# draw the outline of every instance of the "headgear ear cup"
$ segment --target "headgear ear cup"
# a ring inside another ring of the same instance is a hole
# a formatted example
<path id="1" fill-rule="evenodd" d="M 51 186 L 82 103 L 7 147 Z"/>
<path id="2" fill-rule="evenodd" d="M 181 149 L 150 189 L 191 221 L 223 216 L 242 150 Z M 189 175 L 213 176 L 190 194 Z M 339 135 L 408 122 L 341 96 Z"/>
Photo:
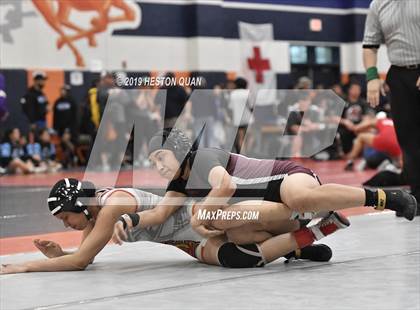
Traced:
<path id="1" fill-rule="evenodd" d="M 82 191 L 81 195 L 78 197 L 94 197 L 96 192 L 96 190 L 95 186 L 92 182 L 88 181 L 82 181 L 82 188 L 81 186 Z"/>

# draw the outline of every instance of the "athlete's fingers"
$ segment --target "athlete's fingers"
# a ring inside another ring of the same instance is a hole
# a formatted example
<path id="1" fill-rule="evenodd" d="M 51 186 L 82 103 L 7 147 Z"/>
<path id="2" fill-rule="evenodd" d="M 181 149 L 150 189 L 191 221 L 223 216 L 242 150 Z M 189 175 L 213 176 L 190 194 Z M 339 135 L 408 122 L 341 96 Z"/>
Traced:
<path id="1" fill-rule="evenodd" d="M 45 249 L 45 247 L 39 244 L 35 243 L 34 242 L 35 247 L 39 249 L 40 251 L 44 251 Z"/>
<path id="2" fill-rule="evenodd" d="M 123 241 L 127 239 L 127 236 L 123 228 L 123 224 L 121 222 L 117 222 L 114 226 L 114 236 L 113 238 L 115 243 L 122 245 Z"/>
<path id="3" fill-rule="evenodd" d="M 114 243 L 115 243 L 119 245 L 123 244 L 122 243 L 119 237 L 117 232 L 114 232 L 112 239 Z"/>
<path id="4" fill-rule="evenodd" d="M 368 96 L 369 104 L 370 102 L 371 107 L 373 107 L 373 108 L 377 106 L 377 103 L 379 99 L 379 92 L 377 91 L 371 91 Z"/>
<path id="5" fill-rule="evenodd" d="M 114 232 L 111 238 L 111 239 L 113 243 L 118 244 L 118 242 L 116 241 L 118 241 L 116 236 L 115 232 Z"/>
<path id="6" fill-rule="evenodd" d="M 116 242 L 118 245 L 122 245 L 122 243 L 123 243 L 121 239 L 120 232 L 116 232 L 115 236 L 116 238 Z"/>
<path id="7" fill-rule="evenodd" d="M 224 234 L 226 232 L 219 230 L 209 230 L 207 233 L 207 238 L 209 238 L 219 236 Z"/>
<path id="8" fill-rule="evenodd" d="M 11 264 L 2 264 L 0 270 L 0 274 L 7 274 L 8 272 L 8 266 Z"/>
<path id="9" fill-rule="evenodd" d="M 420 91 L 420 75 L 416 83 L 416 85 L 419 89 Z"/>
<path id="10" fill-rule="evenodd" d="M 41 251 L 44 251 L 45 249 L 45 245 L 42 244 L 39 239 L 35 239 L 34 241 L 33 239 L 33 242 L 36 248 L 37 248 Z"/>
<path id="11" fill-rule="evenodd" d="M 224 234 L 224 231 L 218 230 L 211 230 L 204 226 L 205 225 L 200 225 L 195 227 L 194 226 L 195 231 L 202 236 L 206 238 L 209 238 L 217 236 Z"/>
<path id="12" fill-rule="evenodd" d="M 39 240 L 38 243 L 43 246 L 48 246 L 51 242 L 52 241 L 46 240 Z"/>
<path id="13" fill-rule="evenodd" d="M 44 245 L 40 239 L 34 239 L 33 242 L 36 246 L 40 246 L 43 247 Z"/>
<path id="14" fill-rule="evenodd" d="M 375 107 L 379 104 L 379 98 L 381 90 L 382 84 L 382 83 L 379 78 L 368 82 L 367 87 L 367 97 L 368 101 L 370 104 L 370 106 L 374 108 Z"/>
<path id="15" fill-rule="evenodd" d="M 25 265 L 11 264 L 2 264 L 0 270 L 0 274 L 4 274 L 19 273 L 25 272 L 27 271 L 27 267 L 23 266 Z"/>
<path id="16" fill-rule="evenodd" d="M 119 239 L 116 233 L 114 233 L 112 239 L 112 241 L 116 244 L 121 245 L 121 241 Z"/>
<path id="17" fill-rule="evenodd" d="M 125 241 L 127 239 L 127 235 L 124 228 L 122 223 L 120 222 L 116 223 L 118 224 L 117 227 L 120 240 Z"/>
<path id="18" fill-rule="evenodd" d="M 384 83 L 382 83 L 381 86 L 380 90 L 383 97 L 387 96 L 386 95 L 385 86 L 384 88 Z"/>
<path id="19" fill-rule="evenodd" d="M 115 231 L 113 235 L 113 238 L 112 238 L 114 242 L 115 243 L 119 245 L 123 244 L 122 243 L 120 239 L 117 231 Z"/>
<path id="20" fill-rule="evenodd" d="M 121 229 L 120 234 L 120 238 L 122 241 L 126 241 L 127 239 L 127 235 L 124 229 Z"/>
<path id="21" fill-rule="evenodd" d="M 375 92 L 377 93 L 373 94 L 372 98 L 372 102 L 371 106 L 374 107 L 376 107 L 378 105 L 379 99 L 379 92 Z"/>

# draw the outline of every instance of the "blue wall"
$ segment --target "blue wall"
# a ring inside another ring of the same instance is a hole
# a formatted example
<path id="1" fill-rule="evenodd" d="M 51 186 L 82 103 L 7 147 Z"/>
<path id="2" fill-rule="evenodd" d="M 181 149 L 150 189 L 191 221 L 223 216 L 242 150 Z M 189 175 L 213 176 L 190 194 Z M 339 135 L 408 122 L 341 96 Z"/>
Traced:
<path id="1" fill-rule="evenodd" d="M 350 12 L 344 15 L 328 10 L 322 13 L 290 12 L 259 9 L 226 8 L 221 6 L 193 4 L 187 5 L 176 5 L 149 3 L 139 3 L 142 10 L 142 24 L 136 29 L 131 29 L 115 31 L 114 35 L 132 36 L 181 37 L 219 37 L 233 39 L 239 38 L 238 27 L 238 21 L 253 23 L 272 23 L 274 27 L 274 40 L 290 40 L 332 42 L 357 42 L 362 40 L 366 14 Z M 281 3 L 305 5 L 312 7 L 317 3 L 317 7 L 329 5 L 328 7 L 347 7 L 352 3 L 356 5 L 363 4 L 366 8 L 371 0 L 345 1 L 324 0 L 320 1 L 286 0 L 276 1 L 264 0 L 259 3 Z M 323 22 L 323 30 L 319 32 L 313 32 L 309 30 L 309 20 L 313 18 L 320 18 Z M 257 2 L 255 1 L 240 1 L 244 2 Z"/>

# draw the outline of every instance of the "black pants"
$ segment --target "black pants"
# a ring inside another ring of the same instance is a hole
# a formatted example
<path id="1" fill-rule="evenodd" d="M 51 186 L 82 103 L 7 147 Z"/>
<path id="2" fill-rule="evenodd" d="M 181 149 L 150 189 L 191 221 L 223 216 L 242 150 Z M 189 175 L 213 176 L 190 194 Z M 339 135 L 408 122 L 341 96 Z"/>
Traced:
<path id="1" fill-rule="evenodd" d="M 391 109 L 394 122 L 399 143 L 403 152 L 404 166 L 403 170 L 409 184 L 417 199 L 420 199 L 420 90 L 416 87 L 416 83 L 420 75 L 420 68 L 412 70 L 400 67 L 392 66 L 387 75 L 387 82 L 390 88 L 391 98 Z"/>
<path id="2" fill-rule="evenodd" d="M 351 151 L 353 146 L 353 142 L 356 137 L 356 136 L 353 131 L 351 131 L 346 127 L 342 125 L 339 125 L 338 129 L 338 133 L 340 134 L 341 143 L 343 152 L 346 154 L 350 152 Z"/>

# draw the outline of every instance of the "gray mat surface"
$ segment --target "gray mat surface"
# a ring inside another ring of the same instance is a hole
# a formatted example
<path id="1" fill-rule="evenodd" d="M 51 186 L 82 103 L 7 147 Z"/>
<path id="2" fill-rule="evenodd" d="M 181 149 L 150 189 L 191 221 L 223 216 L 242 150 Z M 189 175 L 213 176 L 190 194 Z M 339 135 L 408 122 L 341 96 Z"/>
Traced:
<path id="1" fill-rule="evenodd" d="M 88 269 L 80 272 L 34 273 L 0 276 L 0 309 L 5 309 L 224 309 L 365 309 L 396 310 L 420 309 L 420 217 L 411 223 L 397 218 L 391 212 L 379 214 L 351 217 L 352 227 L 323 240 L 333 248 L 334 256 L 330 263 L 319 263 L 296 261 L 285 265 L 282 258 L 264 268 L 235 270 L 201 264 L 174 247 L 144 242 L 122 246 L 107 246 Z M 2 264 L 40 258 L 38 253 L 1 256 Z"/>

